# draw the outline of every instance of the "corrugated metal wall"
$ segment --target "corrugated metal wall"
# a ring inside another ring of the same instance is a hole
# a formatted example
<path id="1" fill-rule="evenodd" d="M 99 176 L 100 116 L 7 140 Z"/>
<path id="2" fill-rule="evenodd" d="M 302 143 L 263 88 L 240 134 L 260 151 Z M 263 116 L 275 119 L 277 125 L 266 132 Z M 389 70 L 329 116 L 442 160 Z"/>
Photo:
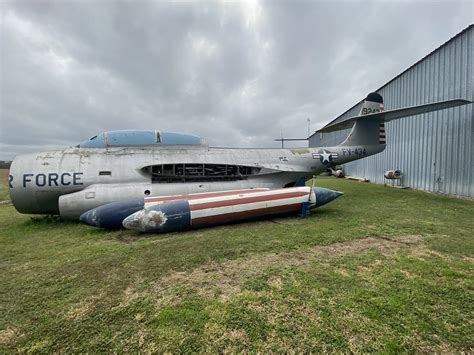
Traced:
<path id="1" fill-rule="evenodd" d="M 344 165 L 346 174 L 354 176 L 365 176 L 373 182 L 384 183 L 383 172 L 390 169 L 401 169 L 403 176 L 403 184 L 412 188 L 474 198 L 474 119 L 473 104 L 460 107 L 406 118 L 386 123 L 387 147 L 383 153 Z M 378 90 L 383 97 L 386 110 L 400 108 L 448 99 L 462 98 L 474 101 L 473 78 L 474 25 L 465 30 Z M 348 134 L 348 130 L 323 134 L 315 133 L 309 140 L 309 146 L 330 146 L 340 144 Z M 336 119 L 337 121 L 359 114 L 361 102 Z"/>

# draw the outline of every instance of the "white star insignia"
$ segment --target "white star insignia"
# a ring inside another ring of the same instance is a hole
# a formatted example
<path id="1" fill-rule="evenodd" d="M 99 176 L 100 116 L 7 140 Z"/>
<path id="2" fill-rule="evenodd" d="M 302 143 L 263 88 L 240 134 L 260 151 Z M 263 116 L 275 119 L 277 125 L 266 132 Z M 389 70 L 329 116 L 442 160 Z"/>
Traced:
<path id="1" fill-rule="evenodd" d="M 330 161 L 331 153 L 329 153 L 323 150 L 323 153 L 320 153 L 320 155 L 323 159 L 322 160 L 323 165 L 325 161 L 329 163 Z"/>

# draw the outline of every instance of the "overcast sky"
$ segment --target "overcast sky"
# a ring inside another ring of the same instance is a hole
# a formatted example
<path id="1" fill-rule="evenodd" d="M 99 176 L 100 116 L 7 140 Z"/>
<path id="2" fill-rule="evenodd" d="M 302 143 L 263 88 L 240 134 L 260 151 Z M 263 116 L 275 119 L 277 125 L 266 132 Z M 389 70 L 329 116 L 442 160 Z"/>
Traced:
<path id="1" fill-rule="evenodd" d="M 278 147 L 275 137 L 307 137 L 307 118 L 311 118 L 311 131 L 316 130 L 456 34 L 473 22 L 473 1 L 363 2 L 345 1 L 191 2 L 105 1 L 27 1 L 1 2 L 1 78 L 0 159 L 9 159 L 17 154 L 73 145 L 103 131 L 121 129 L 157 129 L 198 134 L 214 146 L 255 147 Z"/>

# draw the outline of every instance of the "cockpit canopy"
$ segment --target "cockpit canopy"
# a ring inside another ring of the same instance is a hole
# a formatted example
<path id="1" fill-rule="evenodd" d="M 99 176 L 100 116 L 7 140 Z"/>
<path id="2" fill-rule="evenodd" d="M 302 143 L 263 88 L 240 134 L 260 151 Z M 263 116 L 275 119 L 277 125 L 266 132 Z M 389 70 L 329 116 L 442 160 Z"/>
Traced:
<path id="1" fill-rule="evenodd" d="M 153 130 L 119 130 L 117 131 L 112 131 L 104 132 L 91 138 L 88 140 L 80 143 L 77 147 L 82 148 L 101 148 L 121 146 L 136 146 L 159 145 L 204 145 L 204 140 L 198 136 L 189 134 L 169 132 Z"/>

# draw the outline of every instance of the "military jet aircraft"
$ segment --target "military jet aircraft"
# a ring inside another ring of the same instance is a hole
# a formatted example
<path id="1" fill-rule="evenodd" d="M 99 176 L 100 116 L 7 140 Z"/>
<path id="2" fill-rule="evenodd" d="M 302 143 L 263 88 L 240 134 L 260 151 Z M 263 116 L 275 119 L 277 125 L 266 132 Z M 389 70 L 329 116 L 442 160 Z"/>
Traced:
<path id="1" fill-rule="evenodd" d="M 296 186 L 297 182 L 322 172 L 331 166 L 342 164 L 381 152 L 386 146 L 384 122 L 405 117 L 467 104 L 471 101 L 458 99 L 387 111 L 383 111 L 383 99 L 378 93 L 372 93 L 367 96 L 359 115 L 325 127 L 321 132 L 327 132 L 353 126 L 344 143 L 331 147 L 280 149 L 247 149 L 210 147 L 199 137 L 194 135 L 151 130 L 110 131 L 102 133 L 73 147 L 48 152 L 19 155 L 13 160 L 10 170 L 9 185 L 12 203 L 20 213 L 35 214 L 58 214 L 65 218 L 78 219 L 82 214 L 95 208 L 110 203 L 146 197 L 257 188 L 279 188 Z M 320 188 L 316 192 L 316 206 L 326 203 L 339 195 Z"/>

